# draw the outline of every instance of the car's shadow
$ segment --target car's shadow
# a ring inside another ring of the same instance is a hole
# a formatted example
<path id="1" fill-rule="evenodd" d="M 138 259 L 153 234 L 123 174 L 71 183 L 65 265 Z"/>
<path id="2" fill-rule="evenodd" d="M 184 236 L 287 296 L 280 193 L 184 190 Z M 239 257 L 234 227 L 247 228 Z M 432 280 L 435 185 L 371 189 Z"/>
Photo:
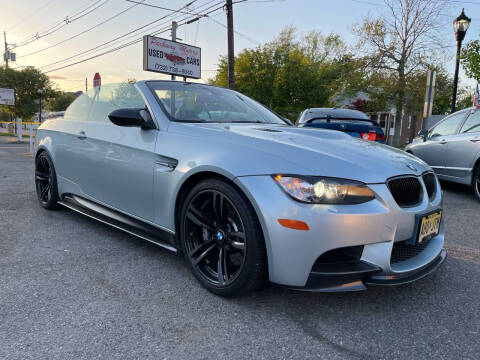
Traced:
<path id="1" fill-rule="evenodd" d="M 479 319 L 478 301 L 473 299 L 480 299 L 480 288 L 477 284 L 480 273 L 480 255 L 466 258 L 451 255 L 437 272 L 412 284 L 389 288 L 374 287 L 362 292 L 338 293 L 306 293 L 270 286 L 265 289 L 234 299 L 219 298 L 202 288 L 188 269 L 182 258 L 171 254 L 160 248 L 66 210 L 61 217 L 101 236 L 88 244 L 96 248 L 115 248 L 119 258 L 101 256 L 95 257 L 96 265 L 101 271 L 95 271 L 93 288 L 106 288 L 107 295 L 138 303 L 144 312 L 181 308 L 183 312 L 177 313 L 178 321 L 201 322 L 203 327 L 209 328 L 209 336 L 232 337 L 224 332 L 231 328 L 246 329 L 247 333 L 240 336 L 241 342 L 264 336 L 277 337 L 291 346 L 302 346 L 312 352 L 327 348 L 331 349 L 343 358 L 449 358 L 456 354 L 461 358 L 473 358 L 480 350 L 478 339 Z M 468 187 L 448 184 L 446 191 L 466 199 L 474 200 Z M 164 320 L 160 314 L 144 320 L 148 326 L 155 327 Z M 212 311 L 217 312 L 215 316 L 204 316 Z"/>
<path id="2" fill-rule="evenodd" d="M 445 181 L 441 181 L 441 186 L 444 191 L 452 192 L 463 197 L 468 198 L 475 200 L 474 192 L 473 191 L 472 187 L 467 185 L 450 182 Z"/>
<path id="3" fill-rule="evenodd" d="M 438 358 L 454 349 L 453 353 L 474 354 L 473 348 L 480 350 L 478 343 L 478 302 L 471 300 L 479 298 L 480 292 L 477 286 L 474 286 L 475 278 L 474 272 L 479 272 L 480 259 L 469 262 L 449 257 L 443 266 L 434 274 L 412 284 L 389 288 L 370 288 L 366 291 L 347 293 L 304 293 L 272 287 L 268 289 L 234 301 L 244 306 L 246 311 L 256 310 L 260 307 L 266 311 L 283 314 L 309 337 L 313 340 L 328 344 L 345 355 L 362 358 Z"/>
<path id="4" fill-rule="evenodd" d="M 227 299 L 215 296 L 201 287 L 182 261 L 168 261 L 176 275 L 162 273 L 165 278 L 182 283 L 181 292 L 195 299 L 196 303 L 202 303 L 207 309 L 216 308 L 225 313 L 225 319 L 214 319 L 222 325 L 212 325 L 224 327 L 223 321 L 229 321 L 229 327 L 249 327 L 253 337 L 259 331 L 268 334 L 278 331 L 283 334 L 285 329 L 296 332 L 312 349 L 329 347 L 345 358 L 375 359 L 380 358 L 410 358 L 421 359 L 440 358 L 446 354 L 462 354 L 461 358 L 475 358 L 471 355 L 479 352 L 480 345 L 477 341 L 479 324 L 478 302 L 473 300 L 480 298 L 480 288 L 474 285 L 480 272 L 480 257 L 478 256 L 465 260 L 451 255 L 437 272 L 412 284 L 394 287 L 371 287 L 365 291 L 340 293 L 316 293 L 295 291 L 269 285 L 265 289 L 251 293 L 239 298 Z M 148 248 L 151 257 L 162 263 L 168 255 L 164 251 L 153 246 Z M 227 313 L 238 314 L 229 319 Z"/>

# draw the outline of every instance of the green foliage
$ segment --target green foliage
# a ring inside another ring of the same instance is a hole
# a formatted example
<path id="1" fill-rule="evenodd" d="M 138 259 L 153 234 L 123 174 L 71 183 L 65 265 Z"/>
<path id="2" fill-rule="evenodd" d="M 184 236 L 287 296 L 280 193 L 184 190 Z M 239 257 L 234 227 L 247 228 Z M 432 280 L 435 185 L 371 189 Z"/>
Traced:
<path id="1" fill-rule="evenodd" d="M 47 100 L 46 105 L 46 109 L 50 110 L 51 111 L 65 111 L 68 106 L 75 100 L 78 95 L 77 93 L 59 91 L 55 91 L 53 95 L 50 99 Z"/>
<path id="2" fill-rule="evenodd" d="M 478 82 L 480 82 L 480 40 L 474 40 L 476 41 L 471 41 L 466 44 L 462 51 L 461 56 L 461 61 L 464 68 L 467 76 L 474 79 Z"/>
<path id="3" fill-rule="evenodd" d="M 294 120 L 300 111 L 310 107 L 328 107 L 351 101 L 348 107 L 357 108 L 365 112 L 390 112 L 400 103 L 404 114 L 415 114 L 420 119 L 424 108 L 427 74 L 429 68 L 437 72 L 433 109 L 433 114 L 448 114 L 450 110 L 453 85 L 453 80 L 438 59 L 421 58 L 411 57 L 402 72 L 403 81 L 393 62 L 387 61 L 389 51 L 395 52 L 395 42 L 385 44 L 382 54 L 374 53 L 368 54 L 357 49 L 361 57 L 351 52 L 338 35 L 332 34 L 325 36 L 318 32 L 310 32 L 306 37 L 298 37 L 294 28 L 286 27 L 275 40 L 252 49 L 245 49 L 237 55 L 235 66 L 237 90 L 270 107 L 282 115 Z M 386 27 L 381 21 L 364 21 L 362 28 L 369 35 L 364 39 L 379 41 L 386 36 Z M 209 83 L 224 87 L 228 87 L 228 67 L 227 58 L 222 56 L 219 60 L 217 75 Z M 465 89 L 460 88 L 458 92 L 457 109 L 472 105 L 465 98 Z M 360 91 L 368 96 L 368 101 L 357 100 Z"/>
<path id="4" fill-rule="evenodd" d="M 282 115 L 292 119 L 296 118 L 301 111 L 308 107 L 334 106 L 334 97 L 347 86 L 349 82 L 361 78 L 358 61 L 348 52 L 346 47 L 338 35 L 332 34 L 325 36 L 318 32 L 312 32 L 299 40 L 293 27 L 287 27 L 282 31 L 277 39 L 254 49 L 246 49 L 239 53 L 235 63 L 236 85 L 237 90 L 270 107 Z M 220 57 L 217 74 L 209 83 L 225 87 L 228 87 L 228 65 L 226 57 Z"/>
<path id="5" fill-rule="evenodd" d="M 36 102 L 39 98 L 38 90 L 42 90 L 42 99 L 48 99 L 53 95 L 54 91 L 53 91 L 48 77 L 33 67 L 28 67 L 19 71 L 12 69 L 0 68 L 0 87 L 6 87 L 15 88 L 16 92 L 16 115 L 24 120 L 28 120 L 32 119 L 35 113 L 38 112 L 39 106 Z M 0 106 L 0 109 L 9 114 L 14 115 L 15 110 L 13 106 Z"/>

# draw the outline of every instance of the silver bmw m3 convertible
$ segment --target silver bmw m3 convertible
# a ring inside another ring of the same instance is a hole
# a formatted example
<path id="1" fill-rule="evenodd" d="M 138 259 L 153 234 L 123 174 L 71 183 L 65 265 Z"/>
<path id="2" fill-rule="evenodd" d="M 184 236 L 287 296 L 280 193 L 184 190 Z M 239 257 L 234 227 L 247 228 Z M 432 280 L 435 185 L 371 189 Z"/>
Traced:
<path id="1" fill-rule="evenodd" d="M 377 143 L 364 141 L 333 130 L 296 128 L 262 105 L 235 91 L 202 84 L 166 81 L 143 81 L 132 84 L 104 85 L 78 97 L 66 111 L 64 118 L 48 120 L 38 129 L 36 140 L 35 175 L 39 203 L 46 209 L 66 207 L 183 255 L 197 280 L 213 293 L 224 296 L 235 296 L 261 287 L 268 282 L 292 288 L 313 291 L 340 291 L 365 289 L 369 285 L 394 285 L 408 283 L 423 277 L 438 268 L 445 258 L 442 212 L 442 193 L 438 180 L 429 166 L 414 156 Z"/>

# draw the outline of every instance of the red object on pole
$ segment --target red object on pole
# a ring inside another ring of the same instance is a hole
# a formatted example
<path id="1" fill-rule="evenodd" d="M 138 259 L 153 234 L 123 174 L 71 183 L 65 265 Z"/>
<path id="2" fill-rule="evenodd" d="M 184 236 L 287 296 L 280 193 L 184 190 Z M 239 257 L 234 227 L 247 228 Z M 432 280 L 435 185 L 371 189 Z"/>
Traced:
<path id="1" fill-rule="evenodd" d="M 99 72 L 95 73 L 93 80 L 93 87 L 100 87 L 101 85 L 101 77 L 99 73 L 97 73 Z"/>

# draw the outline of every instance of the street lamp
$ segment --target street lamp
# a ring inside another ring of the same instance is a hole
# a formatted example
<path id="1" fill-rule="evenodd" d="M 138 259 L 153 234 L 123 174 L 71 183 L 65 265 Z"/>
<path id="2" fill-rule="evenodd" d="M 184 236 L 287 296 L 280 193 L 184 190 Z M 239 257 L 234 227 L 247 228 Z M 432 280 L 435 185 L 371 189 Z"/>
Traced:
<path id="1" fill-rule="evenodd" d="M 454 30 L 457 43 L 456 65 L 455 70 L 452 101 L 451 112 L 455 112 L 458 80 L 459 67 L 461 48 L 461 44 L 465 36 L 471 22 L 471 19 L 466 16 L 463 8 L 461 14 L 453 22 Z"/>
<path id="2" fill-rule="evenodd" d="M 38 89 L 37 92 L 39 95 L 39 121 L 41 124 L 42 118 L 42 90 L 40 89 Z"/>

